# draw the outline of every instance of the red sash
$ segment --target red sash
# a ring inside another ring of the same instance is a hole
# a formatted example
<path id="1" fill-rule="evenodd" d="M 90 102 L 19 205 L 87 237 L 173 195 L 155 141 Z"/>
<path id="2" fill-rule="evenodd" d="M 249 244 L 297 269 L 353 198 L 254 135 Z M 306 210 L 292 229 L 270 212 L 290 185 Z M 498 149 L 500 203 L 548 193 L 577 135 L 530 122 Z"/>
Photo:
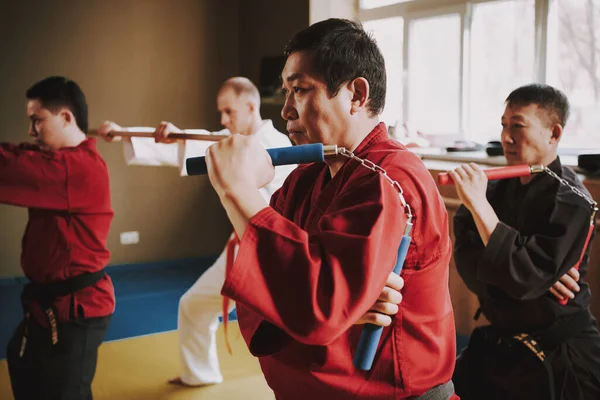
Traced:
<path id="1" fill-rule="evenodd" d="M 235 255 L 235 248 L 239 245 L 239 241 L 238 236 L 234 234 L 232 238 L 227 242 L 226 265 L 225 274 L 227 275 L 233 266 Z M 232 354 L 232 352 L 227 333 L 228 319 L 228 309 L 230 301 L 229 297 L 223 296 L 222 308 L 223 320 L 223 326 L 224 330 L 225 342 L 229 354 Z"/>

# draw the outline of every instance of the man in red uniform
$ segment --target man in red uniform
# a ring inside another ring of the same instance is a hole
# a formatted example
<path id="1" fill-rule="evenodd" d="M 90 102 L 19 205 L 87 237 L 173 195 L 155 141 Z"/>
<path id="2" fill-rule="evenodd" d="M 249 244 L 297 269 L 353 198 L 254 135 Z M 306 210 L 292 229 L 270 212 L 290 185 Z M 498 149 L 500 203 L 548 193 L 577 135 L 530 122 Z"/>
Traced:
<path id="1" fill-rule="evenodd" d="M 347 158 L 301 166 L 291 173 L 281 189 L 273 195 L 269 207 L 257 190 L 273 178 L 273 167 L 265 150 L 252 137 L 232 137 L 211 146 L 207 154 L 209 177 L 241 241 L 236 261 L 227 274 L 222 292 L 237 302 L 240 327 L 251 352 L 258 357 L 267 381 L 278 399 L 357 399 L 405 399 L 438 392 L 436 399 L 456 398 L 450 381 L 456 353 L 454 320 L 448 289 L 448 267 L 451 251 L 446 210 L 432 178 L 419 158 L 388 136 L 385 125 L 377 119 L 384 106 L 386 82 L 384 60 L 377 46 L 360 25 L 346 20 L 330 19 L 315 24 L 298 33 L 286 47 L 287 60 L 281 76 L 287 99 L 282 111 L 291 139 L 299 144 L 312 143 L 337 144 L 385 169 L 389 177 L 399 183 L 413 216 L 412 239 L 403 271 L 404 286 L 401 310 L 383 332 L 372 370 L 356 370 L 352 361 L 362 329 L 361 325 L 354 325 L 376 302 L 396 261 L 398 248 L 407 222 L 407 213 L 397 189 L 383 175 Z"/>
<path id="2" fill-rule="evenodd" d="M 107 166 L 97 150 L 95 139 L 87 138 L 88 114 L 85 96 L 77 84 L 63 77 L 49 77 L 33 85 L 26 93 L 28 115 L 31 121 L 29 133 L 36 144 L 0 144 L 0 203 L 29 208 L 29 217 L 22 243 L 21 266 L 30 283 L 23 289 L 22 300 L 25 316 L 8 344 L 7 358 L 14 399 L 92 399 L 91 386 L 96 367 L 97 350 L 103 339 L 115 306 L 114 290 L 111 280 L 103 271 L 109 259 L 106 243 L 113 214 L 111 206 Z"/>

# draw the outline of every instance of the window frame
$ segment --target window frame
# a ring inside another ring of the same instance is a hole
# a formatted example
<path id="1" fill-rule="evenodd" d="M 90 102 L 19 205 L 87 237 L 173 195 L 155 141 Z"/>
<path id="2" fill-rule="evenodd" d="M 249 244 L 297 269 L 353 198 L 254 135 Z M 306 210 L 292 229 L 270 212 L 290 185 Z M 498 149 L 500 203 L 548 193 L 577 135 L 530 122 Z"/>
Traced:
<path id="1" fill-rule="evenodd" d="M 411 11 L 406 12 L 404 19 L 403 63 L 404 69 L 403 74 L 403 99 L 410 99 L 411 81 L 410 77 L 411 73 L 409 69 L 411 39 L 410 34 L 411 23 L 415 21 L 444 16 L 448 16 L 458 14 L 460 21 L 460 30 L 459 47 L 460 51 L 459 58 L 459 69 L 458 118 L 458 132 L 460 137 L 465 137 L 465 112 L 468 106 L 467 92 L 465 89 L 465 84 L 468 80 L 465 74 L 466 69 L 470 63 L 464 57 L 468 52 L 468 43 L 464 42 L 466 21 L 469 18 L 467 4 L 464 3 L 433 8 Z M 409 101 L 403 101 L 403 115 L 410 118 L 410 112 Z"/>
<path id="2" fill-rule="evenodd" d="M 469 94 L 470 76 L 469 72 L 470 60 L 470 41 L 473 4 L 507 1 L 508 0 L 414 0 L 409 2 L 400 3 L 369 9 L 358 9 L 358 19 L 363 22 L 394 17 L 402 17 L 404 21 L 402 88 L 403 108 L 403 119 L 410 118 L 409 109 L 411 76 L 409 54 L 411 21 L 427 18 L 459 13 L 461 18 L 459 83 L 459 124 L 458 137 L 468 139 L 474 139 L 469 125 L 471 109 Z M 549 79 L 551 60 L 556 47 L 551 45 L 556 41 L 556 28 L 558 23 L 557 6 L 557 0 L 535 0 L 534 35 L 534 82 L 548 83 Z"/>

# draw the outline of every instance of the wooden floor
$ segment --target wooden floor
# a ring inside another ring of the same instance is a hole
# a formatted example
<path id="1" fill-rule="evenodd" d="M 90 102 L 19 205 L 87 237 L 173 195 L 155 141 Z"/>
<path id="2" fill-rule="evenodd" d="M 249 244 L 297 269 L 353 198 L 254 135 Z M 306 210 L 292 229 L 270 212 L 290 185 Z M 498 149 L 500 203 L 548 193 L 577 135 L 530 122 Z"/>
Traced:
<path id="1" fill-rule="evenodd" d="M 229 335 L 233 350 L 233 355 L 229 355 L 225 349 L 221 325 L 217 334 L 219 355 L 224 380 L 222 384 L 198 388 L 185 388 L 166 384 L 168 379 L 176 376 L 180 373 L 177 332 L 170 332 L 105 343 L 100 347 L 97 373 L 93 385 L 94 400 L 209 400 L 233 399 L 264 400 L 273 400 L 274 396 L 264 380 L 257 360 L 250 355 L 243 340 L 239 335 L 239 329 L 235 321 L 231 321 L 229 327 Z M 6 360 L 0 360 L 0 400 L 13 400 L 9 379 Z"/>

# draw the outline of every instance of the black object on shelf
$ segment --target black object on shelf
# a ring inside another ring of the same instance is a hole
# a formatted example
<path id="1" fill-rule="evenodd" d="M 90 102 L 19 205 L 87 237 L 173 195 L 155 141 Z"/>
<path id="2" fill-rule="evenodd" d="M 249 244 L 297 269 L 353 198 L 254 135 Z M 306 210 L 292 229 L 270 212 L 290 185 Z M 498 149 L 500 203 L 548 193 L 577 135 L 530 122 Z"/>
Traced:
<path id="1" fill-rule="evenodd" d="M 480 144 L 473 141 L 460 140 L 456 140 L 451 146 L 445 148 L 447 152 L 469 152 L 480 151 L 484 149 L 484 146 Z"/>
<path id="2" fill-rule="evenodd" d="M 286 56 L 266 56 L 261 58 L 260 67 L 259 90 L 261 97 L 271 97 L 276 95 L 281 86 L 280 77 L 281 73 L 286 61 Z"/>
<path id="3" fill-rule="evenodd" d="M 587 173 L 591 175 L 600 175 L 600 154 L 579 154 L 578 157 L 578 167 L 582 169 Z"/>
<path id="4" fill-rule="evenodd" d="M 501 142 L 497 141 L 491 141 L 487 143 L 485 151 L 488 156 L 501 156 L 504 154 Z"/>

